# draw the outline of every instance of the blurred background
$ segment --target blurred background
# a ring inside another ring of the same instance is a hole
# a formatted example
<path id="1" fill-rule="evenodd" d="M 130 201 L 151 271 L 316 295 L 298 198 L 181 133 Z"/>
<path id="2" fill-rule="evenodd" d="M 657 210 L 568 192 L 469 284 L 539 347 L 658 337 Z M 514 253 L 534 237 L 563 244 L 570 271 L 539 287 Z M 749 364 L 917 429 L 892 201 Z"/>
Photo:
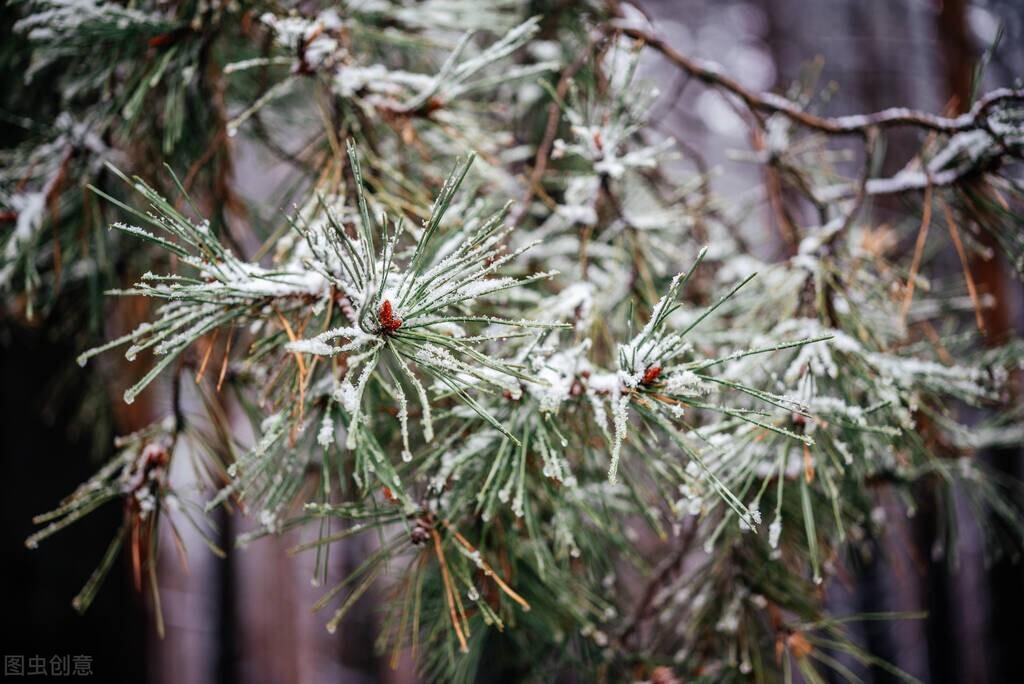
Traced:
<path id="1" fill-rule="evenodd" d="M 69 602 L 100 559 L 121 512 L 111 506 L 31 553 L 23 546 L 33 515 L 47 510 L 93 472 L 109 444 L 96 441 L 139 427 L 165 412 L 168 404 L 158 396 L 128 407 L 108 402 L 83 422 L 74 404 L 86 389 L 85 372 L 105 374 L 120 388 L 115 369 L 99 364 L 70 379 L 52 359 L 69 359 L 82 350 L 67 348 L 53 329 L 59 322 L 59 311 L 36 327 L 0 319 L 0 381 L 3 387 L 0 440 L 4 654 L 9 655 L 89 655 L 99 681 L 275 684 L 289 682 L 416 682 L 408 662 L 394 669 L 372 654 L 376 618 L 365 602 L 332 636 L 323 629 L 324 618 L 308 610 L 321 591 L 310 586 L 311 559 L 284 553 L 297 539 L 288 534 L 233 551 L 221 562 L 197 547 L 185 571 L 171 549 L 162 561 L 160 580 L 168 635 L 159 640 L 144 605 L 131 586 L 127 564 L 118 562 L 87 616 L 77 616 Z M 954 98 L 963 102 L 980 55 L 1004 31 L 984 78 L 983 89 L 1014 84 L 1024 73 L 1024 3 L 1019 0 L 648 0 L 642 4 L 657 33 L 683 54 L 717 61 L 749 88 L 783 92 L 794 82 L 816 73 L 821 90 L 835 89 L 826 111 L 831 114 L 859 113 L 899 105 L 943 113 Z M 1002 561 L 986 565 L 976 525 L 965 516 L 956 562 L 940 559 L 930 543 L 940 522 L 926 504 L 909 520 L 894 506 L 879 509 L 893 519 L 870 564 L 846 568 L 827 596 L 834 613 L 927 610 L 925 620 L 865 623 L 856 634 L 866 648 L 926 682 L 1013 682 L 1024 674 L 1024 566 Z M 662 94 L 651 121 L 702 155 L 716 174 L 712 183 L 716 193 L 742 192 L 761 181 L 759 168 L 742 160 L 750 148 L 745 128 L 722 97 L 687 81 L 652 55 L 643 66 L 645 78 L 658 84 Z M 1004 333 L 1024 334 L 1024 295 L 995 262 L 980 278 L 1001 295 L 995 317 Z M 259 198 L 275 180 L 256 150 L 236 147 L 238 192 L 244 197 Z M 750 217 L 746 230 L 767 256 L 780 250 L 778 232 L 767 215 Z M 981 455 L 1008 474 L 1024 478 L 1020 447 Z M 357 540 L 332 555 L 332 573 L 341 578 L 365 552 Z M 914 148 L 901 155 L 898 135 L 888 149 L 886 173 L 897 171 Z M 248 523 L 220 513 L 221 536 L 226 541 Z M 0 43 L 9 39 L 15 14 L 9 5 L 0 11 Z M 870 681 L 890 681 L 893 676 L 879 670 L 865 673 Z"/>

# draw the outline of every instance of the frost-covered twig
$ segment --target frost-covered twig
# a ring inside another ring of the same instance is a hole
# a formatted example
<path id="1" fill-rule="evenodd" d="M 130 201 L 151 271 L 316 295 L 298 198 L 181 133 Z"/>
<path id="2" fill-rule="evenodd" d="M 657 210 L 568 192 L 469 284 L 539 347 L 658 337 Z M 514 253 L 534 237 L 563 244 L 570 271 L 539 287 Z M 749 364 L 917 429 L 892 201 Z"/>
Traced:
<path id="1" fill-rule="evenodd" d="M 905 108 L 892 108 L 867 114 L 826 117 L 807 112 L 796 103 L 776 94 L 755 92 L 747 88 L 732 77 L 718 64 L 685 56 L 660 38 L 642 29 L 614 24 L 609 28 L 640 41 L 661 53 L 671 62 L 695 78 L 713 87 L 720 88 L 737 97 L 752 111 L 782 115 L 805 127 L 830 135 L 866 135 L 869 130 L 904 126 L 948 134 L 962 133 L 984 129 L 990 113 L 1024 101 L 1024 89 L 1002 88 L 989 92 L 977 100 L 968 112 L 955 117 L 945 117 Z"/>

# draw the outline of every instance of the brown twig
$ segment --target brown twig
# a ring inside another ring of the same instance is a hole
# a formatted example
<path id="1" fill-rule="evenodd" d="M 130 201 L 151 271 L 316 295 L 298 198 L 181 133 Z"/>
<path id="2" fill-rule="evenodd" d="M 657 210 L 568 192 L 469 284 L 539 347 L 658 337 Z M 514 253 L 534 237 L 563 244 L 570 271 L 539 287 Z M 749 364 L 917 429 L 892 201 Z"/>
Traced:
<path id="1" fill-rule="evenodd" d="M 561 104 L 568 92 L 569 87 L 574 77 L 582 68 L 590 57 L 593 46 L 591 41 L 575 61 L 565 69 L 561 75 L 555 90 L 557 98 L 549 104 L 548 108 L 544 134 L 537 150 L 534 163 L 525 194 L 511 220 L 512 225 L 517 225 L 529 212 L 529 206 L 537 192 L 547 167 L 551 151 L 558 128 L 558 124 L 561 112 Z"/>
<path id="2" fill-rule="evenodd" d="M 983 128 L 986 114 L 992 108 L 1005 102 L 1024 101 L 1024 89 L 997 89 L 979 98 L 967 113 L 954 117 L 945 117 L 906 108 L 891 108 L 867 114 L 832 117 L 819 116 L 805 111 L 796 103 L 786 98 L 772 93 L 756 92 L 747 88 L 726 74 L 718 64 L 685 56 L 662 39 L 648 32 L 633 27 L 613 27 L 618 31 L 655 49 L 675 65 L 707 85 L 725 90 L 739 98 L 750 110 L 780 114 L 808 128 L 832 135 L 863 135 L 871 128 L 915 127 L 947 134 L 952 134 Z"/>
<path id="3" fill-rule="evenodd" d="M 682 562 L 689 551 L 697 526 L 691 525 L 668 556 L 660 563 L 647 585 L 631 617 L 624 627 L 619 636 L 618 643 L 624 643 L 638 627 L 647 615 L 658 589 L 662 584 Z"/>

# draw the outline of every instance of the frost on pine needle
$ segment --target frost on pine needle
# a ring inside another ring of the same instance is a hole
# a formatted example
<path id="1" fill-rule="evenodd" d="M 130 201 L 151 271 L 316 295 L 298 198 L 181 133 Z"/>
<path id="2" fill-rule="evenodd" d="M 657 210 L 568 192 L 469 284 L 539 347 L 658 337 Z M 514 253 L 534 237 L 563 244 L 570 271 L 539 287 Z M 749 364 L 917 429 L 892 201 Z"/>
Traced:
<path id="1" fill-rule="evenodd" d="M 83 613 L 90 605 L 122 547 L 127 545 L 131 552 L 133 578 L 137 588 L 141 588 L 144 576 L 155 601 L 160 602 L 152 566 L 156 563 L 154 539 L 164 519 L 178 536 L 177 526 L 184 522 L 197 531 L 209 548 L 219 555 L 224 556 L 212 540 L 213 534 L 208 524 L 196 515 L 194 503 L 185 501 L 170 483 L 170 463 L 177 441 L 172 421 L 164 421 L 117 440 L 118 454 L 62 501 L 57 509 L 35 517 L 32 522 L 46 525 L 25 540 L 26 547 L 33 549 L 42 541 L 110 502 L 121 502 L 124 511 L 121 525 L 99 564 L 71 605 L 78 611 Z"/>
<path id="2" fill-rule="evenodd" d="M 345 35 L 353 29 L 360 30 L 373 23 L 370 16 L 355 13 L 343 20 L 334 9 L 327 9 L 312 19 L 293 16 L 281 17 L 269 12 L 263 15 L 262 22 L 272 30 L 277 44 L 289 54 L 299 54 L 292 68 L 293 74 L 307 75 L 320 72 L 329 73 L 334 94 L 353 102 L 369 113 L 384 114 L 390 117 L 420 117 L 452 123 L 463 123 L 465 116 L 457 110 L 474 95 L 514 81 L 533 79 L 558 67 L 558 61 L 540 61 L 530 64 L 507 64 L 500 74 L 491 69 L 525 46 L 538 31 L 539 17 L 534 17 L 508 29 L 500 38 L 481 50 L 476 50 L 471 37 L 480 27 L 494 30 L 494 26 L 478 27 L 469 14 L 463 15 L 468 21 L 459 29 L 468 31 L 455 44 L 435 72 L 427 73 L 391 68 L 383 62 L 366 63 L 361 54 L 343 46 L 351 40 Z M 234 131 L 273 98 L 283 97 L 290 80 L 283 80 L 273 87 L 259 100 L 232 121 L 230 128 Z M 398 16 L 414 17 L 415 13 L 409 8 L 397 12 Z M 423 16 L 431 16 L 428 9 Z"/>
<path id="3" fill-rule="evenodd" d="M 814 443 L 811 438 L 758 419 L 758 411 L 744 412 L 706 402 L 700 397 L 710 391 L 712 384 L 741 391 L 751 397 L 776 405 L 780 402 L 768 393 L 734 382 L 718 379 L 705 374 L 708 370 L 731 360 L 760 355 L 822 342 L 827 336 L 809 337 L 782 344 L 738 350 L 723 358 L 703 360 L 694 358 L 691 344 L 684 338 L 740 290 L 753 276 L 747 278 L 689 321 L 682 330 L 669 330 L 669 321 L 679 306 L 677 302 L 680 292 L 705 257 L 707 250 L 702 250 L 690 270 L 673 277 L 666 294 L 656 303 L 646 324 L 630 342 L 618 346 L 618 370 L 614 378 L 600 377 L 596 386 L 591 382 L 589 392 L 607 393 L 613 428 L 609 473 L 609 480 L 614 483 L 617 477 L 620 457 L 627 430 L 630 404 L 636 404 L 647 419 L 667 423 L 681 417 L 686 406 L 717 412 L 806 443 Z M 733 504 L 735 497 L 713 479 L 713 488 L 726 496 L 726 501 Z M 748 513 L 741 503 L 736 507 L 744 521 Z M 705 462 L 690 450 L 695 462 L 706 469 Z"/>
<path id="4" fill-rule="evenodd" d="M 59 222 L 61 215 L 61 191 L 71 169 L 81 166 L 88 170 L 95 170 L 98 156 L 110 154 L 108 146 L 99 138 L 90 122 L 80 121 L 67 112 L 62 112 L 45 133 L 45 140 L 33 146 L 17 150 L 14 154 L 5 154 L 0 170 L 0 211 L 13 221 L 13 228 L 0 239 L 0 291 L 18 291 L 23 287 L 31 298 L 42 283 L 38 273 L 47 251 L 41 242 L 46 226 Z M 96 265 L 80 264 L 80 271 L 85 274 Z M 24 277 L 18 278 L 19 270 Z"/>
<path id="5" fill-rule="evenodd" d="M 458 166 L 445 183 L 411 248 L 399 255 L 400 240 L 407 234 L 401 222 L 371 220 L 356 151 L 350 147 L 348 156 L 354 172 L 358 225 L 354 238 L 332 208 L 321 199 L 322 219 L 312 223 L 300 214 L 292 226 L 304 238 L 303 248 L 271 269 L 241 261 L 219 243 L 205 225 L 186 218 L 139 179 L 133 185 L 150 203 L 146 214 L 121 205 L 154 230 L 119 223 L 113 227 L 172 252 L 196 271 L 196 275 L 145 276 L 135 288 L 126 292 L 166 300 L 157 317 L 126 336 L 81 355 L 81 362 L 115 345 L 128 343 L 129 360 L 151 348 L 161 359 L 124 397 L 130 403 L 171 361 L 201 337 L 222 327 L 237 327 L 250 320 L 281 326 L 286 336 L 280 349 L 299 358 L 347 354 L 347 369 L 331 395 L 347 415 L 345 447 L 355 450 L 368 419 L 363 410 L 364 396 L 371 382 L 377 382 L 395 399 L 402 438 L 402 459 L 411 461 L 408 399 L 402 385 L 407 382 L 420 406 L 424 441 L 434 438 L 430 398 L 421 374 L 437 382 L 436 392 L 451 393 L 512 440 L 517 441 L 472 394 L 480 390 L 516 391 L 519 382 L 532 381 L 523 365 L 490 354 L 482 346 L 491 338 L 449 334 L 466 326 L 543 332 L 565 324 L 475 313 L 474 306 L 501 293 L 552 277 L 544 272 L 525 277 L 499 276 L 499 270 L 525 252 L 528 246 L 509 252 L 505 247 L 504 210 L 467 225 L 457 235 L 449 228 L 443 248 L 438 238 L 447 212 L 471 165 L 471 158 Z M 308 338 L 299 338 L 287 320 L 305 311 L 322 312 L 326 300 L 345 302 L 336 309 L 345 323 Z M 392 383 L 376 376 L 383 363 L 392 367 Z M 307 384 L 303 363 L 299 363 L 299 383 Z"/>
<path id="6" fill-rule="evenodd" d="M 30 0 L 32 13 L 15 23 L 15 30 L 26 34 L 30 40 L 61 48 L 61 44 L 66 41 L 81 41 L 90 37 L 109 40 L 116 37 L 130 36 L 141 30 L 155 34 L 173 27 L 173 23 L 156 12 L 146 12 L 115 4 L 85 0 Z"/>
<path id="7" fill-rule="evenodd" d="M 573 136 L 571 142 L 560 138 L 555 140 L 553 153 L 554 157 L 575 156 L 587 161 L 596 175 L 620 179 L 630 170 L 652 169 L 668 157 L 676 142 L 670 137 L 650 145 L 636 145 L 636 134 L 646 123 L 650 107 L 659 94 L 657 90 L 638 83 L 634 79 L 640 56 L 639 50 L 623 45 L 612 50 L 608 59 L 614 71 L 608 86 L 615 95 L 591 111 L 579 100 L 565 110 L 564 115 L 570 123 Z M 628 52 L 623 64 L 616 64 L 624 52 Z"/>

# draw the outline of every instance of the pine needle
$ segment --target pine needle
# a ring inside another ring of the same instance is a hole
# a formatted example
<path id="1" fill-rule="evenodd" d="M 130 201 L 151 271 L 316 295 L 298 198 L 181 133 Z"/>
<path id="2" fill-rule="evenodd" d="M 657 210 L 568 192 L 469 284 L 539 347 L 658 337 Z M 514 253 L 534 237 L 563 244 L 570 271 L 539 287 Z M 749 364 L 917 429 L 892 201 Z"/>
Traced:
<path id="1" fill-rule="evenodd" d="M 938 201 L 943 211 L 946 223 L 961 264 L 968 292 L 974 307 L 976 324 L 980 333 L 986 334 L 985 322 L 981 304 L 974 279 L 971 272 L 970 265 L 959 231 L 951 210 L 947 203 L 938 197 Z"/>
<path id="2" fill-rule="evenodd" d="M 932 187 L 930 183 L 925 189 L 924 193 L 922 218 L 915 245 L 912 262 L 907 282 L 900 316 L 903 325 L 906 326 L 906 319 L 913 299 L 917 278 L 930 225 L 932 209 L 931 201 L 932 197 Z"/>
<path id="3" fill-rule="evenodd" d="M 449 612 L 449 616 L 456 635 L 463 653 L 468 653 L 468 647 L 467 642 L 460 625 L 460 621 L 455 604 L 456 596 L 450 576 L 447 563 L 442 549 L 440 537 L 436 530 L 432 529 L 430 531 L 439 565 L 441 570 Z"/>
<path id="4" fill-rule="evenodd" d="M 479 558 L 479 562 L 487 575 L 492 578 L 502 591 L 522 607 L 525 611 L 529 611 L 530 607 L 529 603 L 507 585 L 505 581 L 498 575 L 477 550 L 477 549 L 446 521 L 441 522 L 453 535 L 458 542 L 472 554 Z"/>

